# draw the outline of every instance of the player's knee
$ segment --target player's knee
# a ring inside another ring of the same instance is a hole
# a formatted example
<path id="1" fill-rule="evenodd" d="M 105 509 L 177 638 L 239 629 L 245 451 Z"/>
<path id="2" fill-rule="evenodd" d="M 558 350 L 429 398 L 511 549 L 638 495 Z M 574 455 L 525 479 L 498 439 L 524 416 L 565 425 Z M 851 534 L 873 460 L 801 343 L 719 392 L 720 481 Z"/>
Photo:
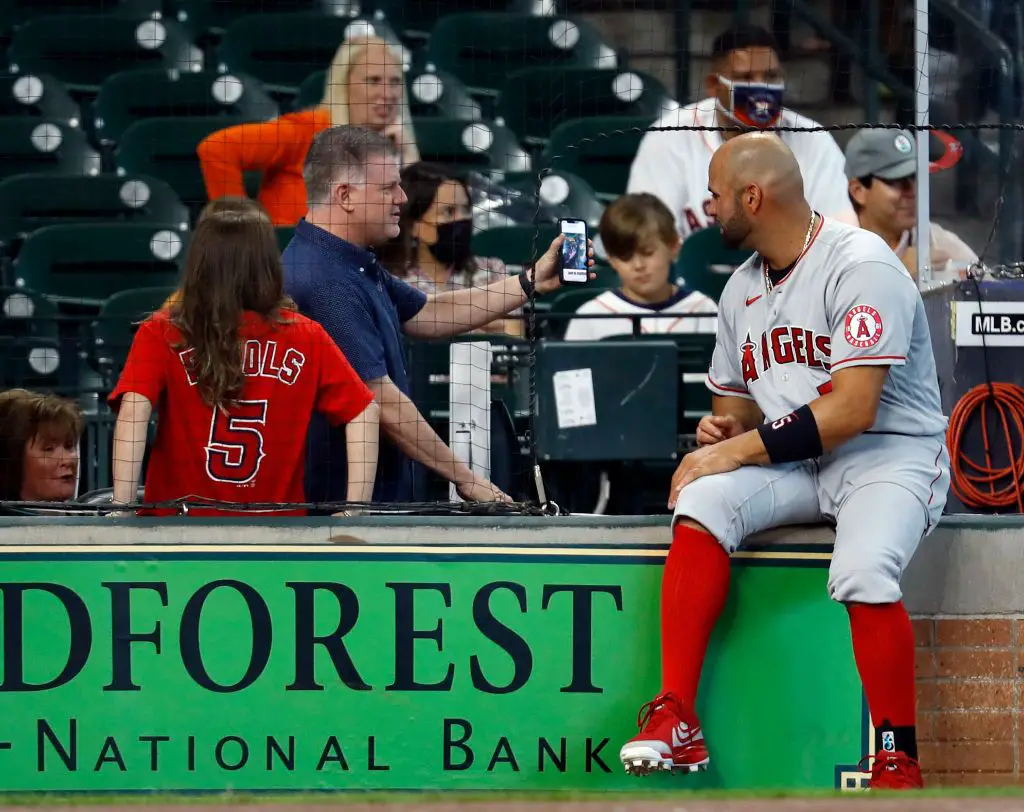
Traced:
<path id="1" fill-rule="evenodd" d="M 830 572 L 828 587 L 830 598 L 841 603 L 858 603 L 877 604 L 892 603 L 900 600 L 902 596 L 899 581 L 899 572 L 885 566 L 870 566 L 858 568 L 838 567 L 833 566 Z"/>
<path id="2" fill-rule="evenodd" d="M 720 543 L 727 553 L 733 553 L 743 537 L 743 531 L 736 520 L 737 510 L 728 497 L 728 493 L 721 486 L 715 487 L 714 477 L 706 477 L 687 486 L 680 494 L 676 505 L 673 526 L 680 524 L 709 533 Z"/>

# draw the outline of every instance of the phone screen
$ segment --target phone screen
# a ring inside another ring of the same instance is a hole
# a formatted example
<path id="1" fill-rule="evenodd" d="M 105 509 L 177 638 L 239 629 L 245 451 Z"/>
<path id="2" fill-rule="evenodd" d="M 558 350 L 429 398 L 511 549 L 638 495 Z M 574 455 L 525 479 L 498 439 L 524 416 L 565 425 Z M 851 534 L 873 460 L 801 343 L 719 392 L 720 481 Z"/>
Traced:
<path id="1" fill-rule="evenodd" d="M 562 254 L 562 277 L 564 281 L 573 282 L 587 282 L 589 275 L 587 264 L 588 252 L 586 226 L 585 221 L 562 220 L 560 229 L 565 237 L 561 248 Z"/>

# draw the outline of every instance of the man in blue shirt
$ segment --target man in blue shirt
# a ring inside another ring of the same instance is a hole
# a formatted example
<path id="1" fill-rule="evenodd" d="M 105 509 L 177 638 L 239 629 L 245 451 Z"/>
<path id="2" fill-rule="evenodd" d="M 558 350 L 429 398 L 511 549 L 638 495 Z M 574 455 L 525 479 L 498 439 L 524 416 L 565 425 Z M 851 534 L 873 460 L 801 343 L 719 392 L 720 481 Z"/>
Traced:
<path id="1" fill-rule="evenodd" d="M 399 156 L 391 139 L 364 128 L 346 125 L 326 129 L 315 137 L 303 165 L 309 210 L 283 254 L 286 290 L 303 313 L 323 325 L 379 402 L 381 434 L 391 442 L 381 443 L 374 502 L 407 502 L 412 500 L 412 460 L 418 461 L 456 485 L 459 495 L 467 501 L 508 500 L 507 496 L 456 458 L 410 400 L 401 334 L 424 339 L 445 338 L 479 328 L 525 304 L 532 283 L 525 273 L 481 288 L 444 292 L 430 297 L 388 273 L 369 249 L 398 236 L 400 207 L 407 199 L 400 185 Z M 306 489 L 310 501 L 344 501 L 346 480 L 345 436 L 314 416 L 307 456 Z M 537 263 L 533 274 L 538 294 L 559 288 L 558 254 L 563 239 L 559 236 Z"/>

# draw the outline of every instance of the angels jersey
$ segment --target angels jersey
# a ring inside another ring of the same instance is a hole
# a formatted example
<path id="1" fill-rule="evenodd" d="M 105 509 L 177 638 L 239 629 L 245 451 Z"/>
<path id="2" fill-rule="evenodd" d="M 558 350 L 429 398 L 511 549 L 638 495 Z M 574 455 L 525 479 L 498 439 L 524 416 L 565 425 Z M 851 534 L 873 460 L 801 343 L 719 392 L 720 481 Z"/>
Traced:
<path id="1" fill-rule="evenodd" d="M 720 130 L 664 130 L 647 132 L 642 139 L 631 168 L 627 186 L 627 193 L 649 192 L 659 198 L 673 213 L 682 239 L 714 221 L 707 214 L 710 197 L 707 188 L 711 156 L 723 143 Z M 845 173 L 845 158 L 830 132 L 780 132 L 780 137 L 790 147 L 798 162 L 804 181 L 807 200 L 815 210 L 827 215 L 845 213 L 853 217 L 853 210 L 847 193 L 848 183 Z M 707 98 L 683 107 L 667 111 L 651 126 L 660 127 L 683 126 L 718 127 L 715 98 Z M 778 126 L 810 129 L 821 125 L 784 107 Z"/>
<path id="2" fill-rule="evenodd" d="M 222 410 L 206 405 L 198 391 L 192 349 L 184 346 L 183 336 L 164 310 L 152 316 L 139 327 L 118 383 L 108 400 L 116 411 L 125 392 L 136 392 L 151 402 L 159 420 L 145 483 L 145 502 L 165 502 L 191 496 L 210 501 L 245 503 L 304 502 L 304 464 L 308 423 L 314 410 L 324 414 L 335 424 L 348 423 L 364 411 L 374 397 L 322 326 L 297 313 L 282 312 L 281 323 L 269 324 L 252 312 L 245 312 L 239 331 L 244 383 L 237 401 Z M 149 515 L 174 515 L 175 510 L 153 509 Z M 217 510 L 191 509 L 194 515 L 218 514 Z M 276 515 L 304 514 L 304 510 L 277 511 Z"/>
<path id="3" fill-rule="evenodd" d="M 935 364 L 923 300 L 907 270 L 879 236 L 865 230 L 821 218 L 807 250 L 770 293 L 766 292 L 763 261 L 756 253 L 731 276 L 719 301 L 719 330 L 707 383 L 713 394 L 754 399 L 767 421 L 774 421 L 831 390 L 831 372 L 857 365 L 883 365 L 891 367 L 883 388 L 875 425 L 867 432 L 921 436 L 943 435 L 948 421 L 942 411 Z"/>

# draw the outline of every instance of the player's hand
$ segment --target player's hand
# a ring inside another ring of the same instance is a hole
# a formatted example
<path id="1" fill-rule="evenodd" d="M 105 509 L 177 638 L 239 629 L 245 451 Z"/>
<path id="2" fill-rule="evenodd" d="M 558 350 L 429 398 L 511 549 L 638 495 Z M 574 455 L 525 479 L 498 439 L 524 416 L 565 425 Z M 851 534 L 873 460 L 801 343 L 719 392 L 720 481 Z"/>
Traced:
<path id="1" fill-rule="evenodd" d="M 698 425 L 696 435 L 696 441 L 699 446 L 711 445 L 731 438 L 743 433 L 744 428 L 738 419 L 730 415 L 707 415 L 702 417 Z"/>
<path id="2" fill-rule="evenodd" d="M 546 294 L 558 289 L 561 284 L 559 276 L 561 246 L 565 239 L 563 235 L 558 234 L 535 265 L 533 278 L 538 296 Z M 594 265 L 594 253 L 592 240 L 588 240 L 587 263 L 588 269 Z M 595 279 L 597 274 L 590 272 L 589 279 Z"/>
<path id="3" fill-rule="evenodd" d="M 487 479 L 478 477 L 471 481 L 463 483 L 456 483 L 456 489 L 459 496 L 466 502 L 510 502 L 514 501 Z"/>
<path id="4" fill-rule="evenodd" d="M 741 465 L 739 459 L 732 454 L 729 443 L 724 442 L 705 446 L 685 456 L 673 475 L 668 502 L 668 508 L 673 510 L 681 490 L 697 479 L 705 476 L 737 470 Z"/>

